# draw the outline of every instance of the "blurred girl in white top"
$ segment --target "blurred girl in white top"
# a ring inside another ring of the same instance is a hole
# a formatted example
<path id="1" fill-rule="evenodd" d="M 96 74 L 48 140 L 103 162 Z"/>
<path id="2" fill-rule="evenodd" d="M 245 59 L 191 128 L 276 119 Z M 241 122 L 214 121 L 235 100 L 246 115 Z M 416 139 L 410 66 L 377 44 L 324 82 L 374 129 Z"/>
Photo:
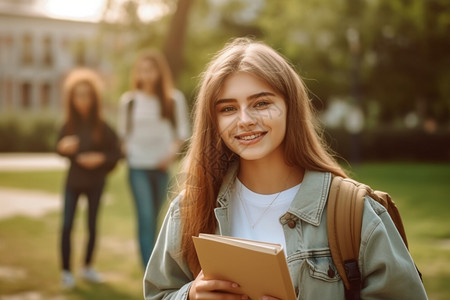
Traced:
<path id="1" fill-rule="evenodd" d="M 129 169 L 129 181 L 136 207 L 139 242 L 143 266 L 145 267 L 152 251 L 157 227 L 156 223 L 158 213 L 162 203 L 166 199 L 168 180 L 168 168 L 175 158 L 182 144 L 189 136 L 189 127 L 185 99 L 182 93 L 174 89 L 170 70 L 164 56 L 157 51 L 153 50 L 143 53 L 137 60 L 134 67 L 131 80 L 132 90 L 124 93 L 120 102 L 118 131 L 123 141 L 124 150 Z"/>

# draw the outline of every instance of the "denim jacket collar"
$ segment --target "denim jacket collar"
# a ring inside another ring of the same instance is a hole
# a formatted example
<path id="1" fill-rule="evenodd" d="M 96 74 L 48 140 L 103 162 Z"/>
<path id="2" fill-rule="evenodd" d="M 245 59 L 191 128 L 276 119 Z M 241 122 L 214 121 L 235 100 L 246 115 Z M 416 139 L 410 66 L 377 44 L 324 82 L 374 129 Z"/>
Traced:
<path id="1" fill-rule="evenodd" d="M 302 220 L 315 226 L 319 226 L 327 199 L 332 177 L 331 173 L 306 170 L 301 186 L 290 206 L 287 212 L 296 216 Z"/>
<path id="2" fill-rule="evenodd" d="M 306 222 L 316 226 L 319 226 L 326 203 L 332 177 L 330 172 L 323 172 L 306 170 L 304 177 L 299 190 L 295 196 L 288 210 L 287 214 L 291 214 Z M 227 208 L 229 203 L 228 199 L 230 195 L 231 189 L 237 176 L 239 168 L 239 163 L 233 163 L 230 167 L 224 179 L 218 194 L 217 201 L 220 207 Z M 280 218 L 287 218 L 286 215 Z"/>
<path id="3" fill-rule="evenodd" d="M 233 185 L 238 174 L 239 168 L 239 164 L 240 163 L 236 162 L 230 165 L 224 178 L 218 194 L 217 201 L 221 207 L 228 207 L 228 198 L 231 191 Z"/>

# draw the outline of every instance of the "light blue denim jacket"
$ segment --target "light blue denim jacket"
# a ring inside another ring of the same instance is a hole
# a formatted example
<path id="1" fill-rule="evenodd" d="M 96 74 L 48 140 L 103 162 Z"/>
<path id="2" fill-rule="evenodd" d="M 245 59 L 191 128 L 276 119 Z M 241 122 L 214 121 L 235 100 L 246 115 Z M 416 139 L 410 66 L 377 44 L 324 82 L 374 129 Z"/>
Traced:
<path id="1" fill-rule="evenodd" d="M 332 176 L 330 173 L 307 171 L 300 188 L 293 200 L 287 213 L 280 217 L 280 221 L 283 226 L 286 242 L 287 261 L 293 283 L 299 299 L 317 300 L 322 299 L 344 300 L 344 286 L 332 260 L 328 244 L 326 222 L 326 204 Z M 367 196 L 364 208 L 359 259 L 359 265 L 363 280 L 363 287 L 361 291 L 361 299 L 406 299 L 410 300 L 427 299 L 424 287 L 418 275 L 411 257 L 386 210 L 374 200 Z M 144 278 L 144 295 L 146 300 L 155 299 L 187 299 L 190 286 L 194 278 L 187 265 L 180 254 L 181 224 L 179 209 L 179 195 L 171 204 L 164 221 L 152 255 L 147 266 Z M 214 211 L 218 222 L 217 234 L 230 235 L 229 211 L 228 206 L 232 186 L 237 175 L 237 165 L 231 167 L 223 182 L 217 198 L 218 206 Z"/>

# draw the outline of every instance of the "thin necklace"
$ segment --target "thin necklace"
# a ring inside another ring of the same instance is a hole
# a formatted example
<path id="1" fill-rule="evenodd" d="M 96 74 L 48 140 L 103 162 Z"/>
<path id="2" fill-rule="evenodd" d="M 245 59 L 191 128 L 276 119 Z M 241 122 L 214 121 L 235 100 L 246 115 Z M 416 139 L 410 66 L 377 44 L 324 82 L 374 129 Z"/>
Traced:
<path id="1" fill-rule="evenodd" d="M 243 183 L 239 183 L 241 184 L 240 189 L 238 193 L 238 197 L 244 209 L 244 212 L 247 218 L 247 220 L 252 229 L 254 229 L 254 228 L 265 215 L 278 198 L 280 195 L 284 190 L 280 191 L 269 204 L 265 209 L 262 214 L 258 217 L 256 221 L 252 222 L 251 219 L 250 215 L 248 211 L 244 201 L 243 201 L 241 196 Z M 289 173 L 287 178 L 289 178 L 290 174 L 291 174 L 292 170 Z"/>

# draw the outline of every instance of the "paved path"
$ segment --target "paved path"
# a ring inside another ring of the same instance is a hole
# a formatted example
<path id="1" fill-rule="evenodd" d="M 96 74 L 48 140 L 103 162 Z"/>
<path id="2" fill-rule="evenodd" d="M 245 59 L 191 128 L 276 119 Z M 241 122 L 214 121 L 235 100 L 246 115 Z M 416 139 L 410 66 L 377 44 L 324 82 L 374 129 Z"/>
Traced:
<path id="1" fill-rule="evenodd" d="M 0 187 L 0 220 L 18 215 L 30 217 L 41 217 L 47 213 L 53 211 L 60 210 L 61 204 L 60 195 L 56 194 L 42 192 L 40 191 L 13 189 Z"/>
<path id="2" fill-rule="evenodd" d="M 55 153 L 0 153 L 0 171 L 23 171 L 46 170 L 60 170 L 66 168 L 69 162 L 64 158 L 60 156 Z"/>
<path id="3" fill-rule="evenodd" d="M 59 210 L 61 206 L 61 202 L 60 195 L 39 191 L 15 189 L 2 187 L 0 181 L 0 220 L 19 215 L 31 217 L 40 217 L 51 211 Z M 0 153 L 0 172 L 5 171 L 18 171 L 22 172 L 44 170 L 59 170 L 67 168 L 67 160 L 53 153 Z"/>

